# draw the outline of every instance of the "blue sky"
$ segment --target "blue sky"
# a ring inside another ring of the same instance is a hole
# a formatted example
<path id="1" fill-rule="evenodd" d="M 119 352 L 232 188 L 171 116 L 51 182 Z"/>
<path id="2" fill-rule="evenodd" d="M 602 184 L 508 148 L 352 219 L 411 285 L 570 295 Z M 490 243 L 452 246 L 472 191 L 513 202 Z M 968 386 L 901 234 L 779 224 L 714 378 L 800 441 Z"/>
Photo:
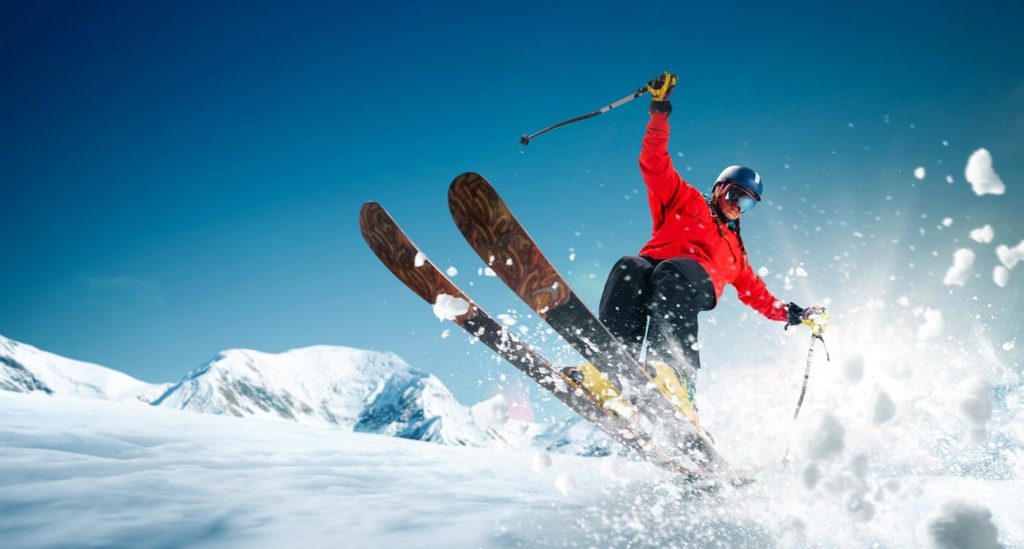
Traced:
<path id="1" fill-rule="evenodd" d="M 744 234 L 753 264 L 767 267 L 769 287 L 782 298 L 805 304 L 828 299 L 841 315 L 869 296 L 943 308 L 950 334 L 982 322 L 995 341 L 1011 341 L 1020 333 L 1021 275 L 1001 289 L 991 282 L 995 246 L 1022 240 L 1020 183 L 1024 170 L 1024 41 L 1018 29 L 1024 10 L 1019 2 L 863 2 L 840 7 L 821 3 L 578 3 L 392 3 L 382 7 L 344 3 L 186 3 L 51 2 L 3 6 L 0 64 L 3 76 L 0 157 L 4 212 L 0 219 L 0 334 L 67 356 L 97 362 L 153 382 L 176 379 L 226 347 L 276 351 L 312 344 L 335 344 L 394 351 L 414 365 L 437 374 L 466 402 L 489 396 L 514 370 L 452 332 L 381 266 L 363 244 L 357 228 L 357 209 L 367 199 L 382 202 L 436 263 L 459 268 L 456 281 L 493 313 L 522 308 L 498 281 L 476 276 L 478 262 L 449 219 L 445 189 L 455 175 L 470 170 L 487 175 L 588 303 L 596 304 L 606 272 L 619 256 L 636 252 L 647 238 L 649 221 L 636 159 L 647 114 L 644 100 L 539 138 L 524 150 L 517 136 L 618 99 L 666 68 L 680 75 L 670 148 L 678 167 L 693 184 L 706 190 L 722 167 L 741 162 L 762 172 L 767 200 L 744 221 Z M 804 342 L 779 342 L 779 326 L 748 314 L 729 296 L 702 328 L 705 362 L 725 366 Z M 981 146 L 989 150 L 1008 189 L 1003 196 L 976 196 L 963 178 L 967 157 Z M 941 285 L 954 249 L 973 247 L 978 275 L 962 288 Z M 996 228 L 995 242 L 973 244 L 966 232 L 985 223 Z M 781 274 L 800 264 L 809 273 L 786 290 Z M 738 330 L 751 335 L 739 346 L 728 338 Z M 929 173 L 922 181 L 911 174 L 920 165 Z"/>

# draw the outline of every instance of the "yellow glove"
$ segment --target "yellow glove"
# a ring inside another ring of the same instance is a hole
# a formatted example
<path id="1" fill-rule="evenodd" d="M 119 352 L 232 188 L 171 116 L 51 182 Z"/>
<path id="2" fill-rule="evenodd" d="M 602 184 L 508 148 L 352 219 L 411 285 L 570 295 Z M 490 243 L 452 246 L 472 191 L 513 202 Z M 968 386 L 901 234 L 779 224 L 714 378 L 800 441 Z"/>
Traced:
<path id="1" fill-rule="evenodd" d="M 678 80 L 676 76 L 666 71 L 664 73 L 651 81 L 647 85 L 647 89 L 650 94 L 653 101 L 667 101 L 672 91 Z"/>

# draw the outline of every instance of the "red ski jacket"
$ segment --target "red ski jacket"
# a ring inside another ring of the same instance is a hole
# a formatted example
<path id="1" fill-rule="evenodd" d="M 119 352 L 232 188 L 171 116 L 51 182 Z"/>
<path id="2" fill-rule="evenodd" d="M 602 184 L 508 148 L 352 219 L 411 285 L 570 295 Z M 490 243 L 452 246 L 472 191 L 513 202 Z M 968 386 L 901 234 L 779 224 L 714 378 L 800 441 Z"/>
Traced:
<path id="1" fill-rule="evenodd" d="M 640 156 L 640 168 L 648 190 L 648 200 L 653 220 L 653 235 L 639 254 L 661 260 L 681 257 L 693 259 L 703 266 L 713 283 L 716 299 L 720 297 L 726 284 L 732 284 L 736 289 L 740 300 L 769 319 L 783 321 L 787 320 L 786 305 L 769 292 L 764 282 L 752 269 L 735 233 L 713 215 L 707 200 L 699 191 L 685 181 L 674 168 L 668 151 L 669 127 L 668 114 L 653 112 L 648 124 Z"/>

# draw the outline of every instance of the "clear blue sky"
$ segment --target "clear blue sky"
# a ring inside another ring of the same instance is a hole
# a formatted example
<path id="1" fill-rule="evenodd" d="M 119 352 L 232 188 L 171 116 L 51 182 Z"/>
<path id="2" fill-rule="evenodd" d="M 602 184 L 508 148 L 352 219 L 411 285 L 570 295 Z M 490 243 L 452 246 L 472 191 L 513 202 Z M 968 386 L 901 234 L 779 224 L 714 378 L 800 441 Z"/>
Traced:
<path id="1" fill-rule="evenodd" d="M 150 381 L 172 381 L 226 347 L 249 347 L 273 352 L 311 344 L 337 344 L 397 352 L 414 365 L 437 374 L 466 402 L 491 395 L 488 379 L 515 373 L 442 323 L 375 260 L 357 232 L 357 209 L 368 199 L 383 203 L 436 263 L 458 267 L 457 281 L 493 313 L 521 307 L 496 280 L 477 277 L 478 262 L 449 219 L 446 186 L 457 173 L 477 170 L 491 180 L 588 302 L 595 305 L 605 275 L 617 257 L 638 251 L 650 229 L 636 158 L 647 113 L 644 100 L 540 138 L 523 150 L 517 136 L 620 98 L 666 68 L 680 74 L 670 147 L 678 167 L 692 183 L 705 190 L 724 166 L 741 162 L 762 172 L 767 200 L 743 224 L 752 262 L 770 269 L 769 285 L 781 298 L 806 304 L 823 298 L 849 308 L 870 289 L 882 300 L 907 295 L 917 304 L 941 302 L 951 332 L 978 314 L 990 314 L 997 342 L 1019 335 L 1023 271 L 1004 289 L 991 283 L 995 245 L 1020 242 L 1024 159 L 1024 6 L 1020 2 L 696 3 L 466 3 L 226 2 L 26 2 L 0 7 L 0 185 L 0 333 L 67 356 L 97 362 Z M 729 364 L 724 331 L 753 334 L 745 353 L 775 352 L 780 326 L 744 313 L 730 290 L 713 323 L 703 325 L 706 363 Z M 1007 195 L 976 197 L 964 180 L 965 159 L 980 146 L 989 149 L 1008 188 Z M 941 277 L 958 247 L 974 247 L 979 275 L 963 289 L 942 287 Z M 969 242 L 966 231 L 989 222 L 997 231 L 991 246 Z M 802 262 L 809 275 L 787 291 L 778 275 Z M 929 172 L 921 182 L 911 175 L 917 165 Z"/>

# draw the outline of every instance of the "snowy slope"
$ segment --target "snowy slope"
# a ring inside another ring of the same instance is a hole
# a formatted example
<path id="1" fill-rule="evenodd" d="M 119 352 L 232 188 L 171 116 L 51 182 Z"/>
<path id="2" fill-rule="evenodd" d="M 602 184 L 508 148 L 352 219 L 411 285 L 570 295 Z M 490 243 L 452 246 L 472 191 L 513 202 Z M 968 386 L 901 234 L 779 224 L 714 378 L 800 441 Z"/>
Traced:
<path id="1" fill-rule="evenodd" d="M 148 403 L 165 391 L 169 384 L 151 384 L 138 380 L 120 372 L 94 364 L 65 358 L 7 338 L 0 334 L 0 391 L 39 392 L 57 396 L 70 396 L 123 401 L 139 401 Z"/>
<path id="2" fill-rule="evenodd" d="M 115 547 L 414 547 L 430 543 L 446 547 L 558 546 L 703 547 L 923 547 L 931 540 L 997 540 L 1008 548 L 1024 545 L 1022 479 L 992 481 L 970 476 L 921 474 L 909 469 L 883 472 L 899 480 L 872 521 L 852 519 L 846 506 L 829 504 L 793 482 L 793 475 L 781 470 L 765 471 L 757 484 L 741 491 L 727 490 L 715 495 L 689 493 L 656 467 L 614 458 L 587 458 L 494 448 L 449 447 L 289 422 L 199 414 L 92 399 L 48 398 L 42 395 L 0 392 L 0 537 L 8 547 L 110 546 Z M 968 547 L 996 547 L 991 543 L 972 543 Z"/>
<path id="3" fill-rule="evenodd" d="M 191 372 L 154 401 L 154 405 L 205 413 L 284 420 L 311 425 L 332 425 L 354 430 L 455 445 L 482 445 L 489 440 L 476 426 L 469 412 L 436 377 L 413 369 L 396 355 L 343 347 L 314 346 L 275 354 L 240 349 L 225 351 L 205 365 Z"/>

